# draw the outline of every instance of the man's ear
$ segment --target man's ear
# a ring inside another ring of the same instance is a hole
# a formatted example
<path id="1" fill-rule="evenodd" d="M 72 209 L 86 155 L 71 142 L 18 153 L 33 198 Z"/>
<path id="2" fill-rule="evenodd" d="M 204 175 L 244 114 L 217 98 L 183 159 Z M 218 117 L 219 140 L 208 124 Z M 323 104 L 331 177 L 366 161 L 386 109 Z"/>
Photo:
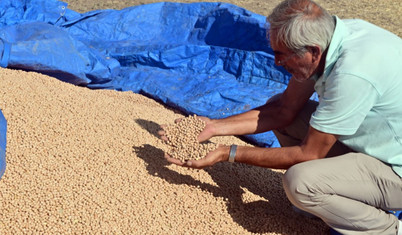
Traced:
<path id="1" fill-rule="evenodd" d="M 314 62 L 320 59 L 322 52 L 320 47 L 318 46 L 308 46 L 307 48 L 311 54 L 312 56 L 312 61 Z"/>

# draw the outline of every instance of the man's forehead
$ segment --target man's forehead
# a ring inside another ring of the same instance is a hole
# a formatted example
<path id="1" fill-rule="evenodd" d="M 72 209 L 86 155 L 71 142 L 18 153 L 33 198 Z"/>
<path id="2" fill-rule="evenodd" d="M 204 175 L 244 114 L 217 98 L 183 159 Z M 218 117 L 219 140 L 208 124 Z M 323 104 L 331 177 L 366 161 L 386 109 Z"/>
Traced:
<path id="1" fill-rule="evenodd" d="M 283 52 L 287 51 L 287 47 L 285 45 L 282 41 L 278 40 L 277 35 L 275 31 L 269 30 L 268 34 L 270 43 L 273 50 L 275 54 L 285 53 Z"/>

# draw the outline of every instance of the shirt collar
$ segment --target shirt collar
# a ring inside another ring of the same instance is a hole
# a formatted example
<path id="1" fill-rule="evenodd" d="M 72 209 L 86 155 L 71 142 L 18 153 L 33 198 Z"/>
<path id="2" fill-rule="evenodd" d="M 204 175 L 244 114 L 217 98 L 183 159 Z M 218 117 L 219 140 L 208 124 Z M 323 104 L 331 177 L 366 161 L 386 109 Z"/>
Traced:
<path id="1" fill-rule="evenodd" d="M 323 77 L 328 77 L 328 76 L 331 72 L 336 62 L 340 56 L 341 47 L 345 37 L 348 34 L 348 30 L 346 26 L 343 21 L 338 18 L 337 16 L 333 16 L 336 25 L 335 28 L 327 53 L 325 60 L 325 66 L 323 76 L 319 77 L 316 81 Z"/>

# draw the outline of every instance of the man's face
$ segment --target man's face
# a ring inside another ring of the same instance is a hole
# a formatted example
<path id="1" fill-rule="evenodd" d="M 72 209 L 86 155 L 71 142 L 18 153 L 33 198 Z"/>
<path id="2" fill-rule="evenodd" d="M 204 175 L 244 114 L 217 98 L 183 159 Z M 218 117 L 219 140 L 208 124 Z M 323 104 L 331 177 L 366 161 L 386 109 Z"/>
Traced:
<path id="1" fill-rule="evenodd" d="M 276 42 L 276 37 L 275 33 L 270 33 L 270 37 L 271 47 L 273 49 L 275 57 L 275 63 L 277 66 L 281 66 L 285 68 L 288 72 L 292 74 L 294 78 L 298 81 L 305 81 L 310 79 L 315 73 L 318 66 L 318 62 L 314 59 L 312 53 L 308 50 L 301 55 L 297 55 L 292 51 L 287 48 L 282 42 Z"/>

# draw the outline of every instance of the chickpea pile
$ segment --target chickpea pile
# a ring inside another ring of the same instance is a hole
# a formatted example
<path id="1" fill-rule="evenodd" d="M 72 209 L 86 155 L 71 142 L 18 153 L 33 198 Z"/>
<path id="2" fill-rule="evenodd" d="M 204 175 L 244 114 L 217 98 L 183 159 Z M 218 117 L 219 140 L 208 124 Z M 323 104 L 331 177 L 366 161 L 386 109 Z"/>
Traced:
<path id="1" fill-rule="evenodd" d="M 171 157 L 178 159 L 184 162 L 188 160 L 198 160 L 206 156 L 210 152 L 217 148 L 217 144 L 209 142 L 207 143 L 198 143 L 197 137 L 202 131 L 205 127 L 205 123 L 202 119 L 198 119 L 196 115 L 192 115 L 185 118 L 180 121 L 180 122 L 166 126 L 165 128 L 165 134 L 168 140 L 166 142 L 168 146 L 165 150 Z"/>

